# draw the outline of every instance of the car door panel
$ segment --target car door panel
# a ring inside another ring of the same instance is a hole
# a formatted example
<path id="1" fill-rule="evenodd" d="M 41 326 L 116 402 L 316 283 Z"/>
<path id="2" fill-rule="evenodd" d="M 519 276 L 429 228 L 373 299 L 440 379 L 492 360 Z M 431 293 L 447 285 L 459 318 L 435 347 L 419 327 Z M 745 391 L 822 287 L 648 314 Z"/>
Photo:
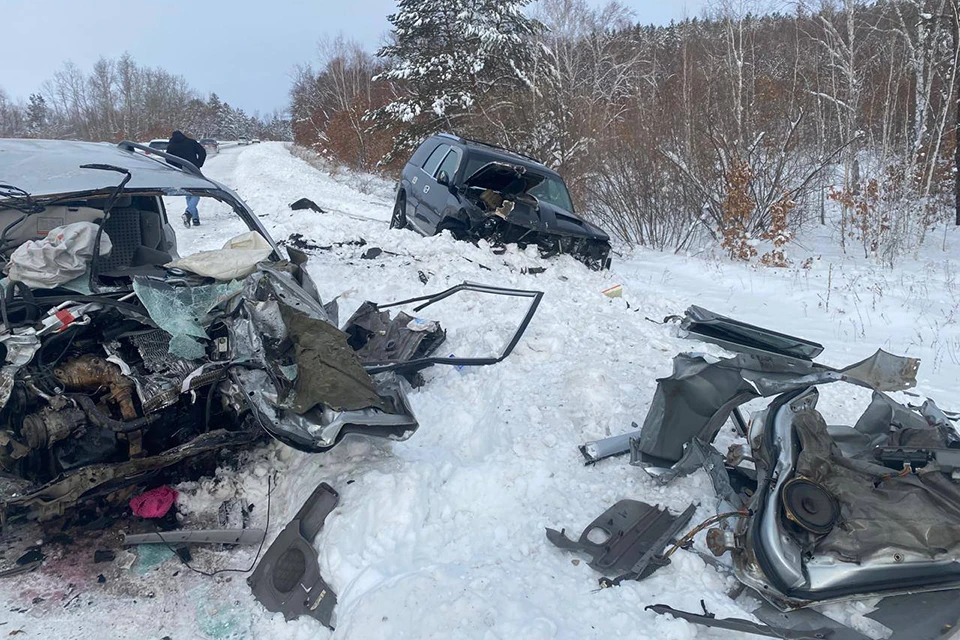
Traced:
<path id="1" fill-rule="evenodd" d="M 429 228 L 429 233 L 436 233 L 437 227 L 453 208 L 454 212 L 459 203 L 451 188 L 462 158 L 462 153 L 458 148 L 452 147 L 437 167 L 431 179 L 431 188 L 424 194 L 423 199 L 429 212 L 425 221 Z M 437 181 L 437 177 L 442 172 L 446 172 L 451 184 L 443 185 Z"/>
<path id="2" fill-rule="evenodd" d="M 431 192 L 436 193 L 437 185 L 434 178 L 434 174 L 451 146 L 447 144 L 440 144 L 430 155 L 421 167 L 417 168 L 411 181 L 413 185 L 411 191 L 415 196 L 414 216 L 407 218 L 423 233 L 431 233 L 434 225 L 430 225 L 436 214 L 431 210 L 430 199 Z"/>

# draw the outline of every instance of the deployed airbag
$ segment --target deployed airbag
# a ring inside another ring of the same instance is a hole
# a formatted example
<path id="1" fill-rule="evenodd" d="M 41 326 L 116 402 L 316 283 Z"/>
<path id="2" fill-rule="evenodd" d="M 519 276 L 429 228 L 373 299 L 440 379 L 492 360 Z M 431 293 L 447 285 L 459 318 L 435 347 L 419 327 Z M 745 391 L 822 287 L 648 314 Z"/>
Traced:
<path id="1" fill-rule="evenodd" d="M 80 277 L 86 272 L 94 252 L 94 246 L 99 226 L 91 222 L 77 222 L 52 229 L 46 237 L 40 240 L 31 240 L 22 244 L 12 253 L 7 271 L 10 281 L 21 282 L 32 288 L 50 289 Z M 101 256 L 109 255 L 113 247 L 107 233 L 101 233 L 99 251 Z"/>
<path id="2" fill-rule="evenodd" d="M 268 258 L 274 250 L 257 231 L 251 231 L 230 239 L 220 250 L 203 251 L 171 262 L 164 266 L 183 269 L 202 276 L 214 278 L 219 281 L 226 281 L 243 278 L 253 273 L 258 263 Z"/>

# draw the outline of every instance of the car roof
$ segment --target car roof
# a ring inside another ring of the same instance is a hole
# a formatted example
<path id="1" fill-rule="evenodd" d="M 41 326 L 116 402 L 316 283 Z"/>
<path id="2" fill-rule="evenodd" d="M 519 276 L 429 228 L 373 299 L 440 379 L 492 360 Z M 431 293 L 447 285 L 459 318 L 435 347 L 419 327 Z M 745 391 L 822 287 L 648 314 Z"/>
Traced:
<path id="1" fill-rule="evenodd" d="M 522 164 L 540 171 L 545 171 L 558 176 L 557 172 L 547 167 L 539 160 L 494 144 L 442 132 L 431 136 L 447 143 L 457 143 L 466 149 L 478 151 L 491 156 L 500 157 L 509 161 Z"/>
<path id="2" fill-rule="evenodd" d="M 222 187 L 201 174 L 173 166 L 165 162 L 134 151 L 132 146 L 125 147 L 108 143 L 97 143 L 73 141 L 21 139 L 0 139 L 0 182 L 20 188 L 35 197 L 102 191 L 118 185 L 123 176 L 113 171 L 79 168 L 86 164 L 104 164 L 116 166 L 130 171 L 131 178 L 124 190 L 166 190 L 197 189 L 214 190 Z"/>

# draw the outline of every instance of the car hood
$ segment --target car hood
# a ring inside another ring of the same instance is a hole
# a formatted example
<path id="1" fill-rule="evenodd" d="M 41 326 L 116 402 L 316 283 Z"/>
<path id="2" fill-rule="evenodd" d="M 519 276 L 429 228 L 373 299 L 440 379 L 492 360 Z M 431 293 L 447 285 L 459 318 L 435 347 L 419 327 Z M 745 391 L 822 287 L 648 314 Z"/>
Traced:
<path id="1" fill-rule="evenodd" d="M 465 180 L 465 184 L 469 187 L 488 189 L 499 192 L 508 197 L 525 193 L 542 182 L 546 177 L 536 173 L 528 172 L 526 168 L 521 165 L 514 165 L 498 162 L 490 162 L 479 169 Z"/>
<path id="2" fill-rule="evenodd" d="M 545 202 L 539 201 L 537 206 L 522 202 L 517 202 L 512 212 L 507 216 L 506 220 L 515 225 L 554 235 L 581 237 L 605 241 L 609 241 L 609 237 L 603 230 L 558 206 Z"/>

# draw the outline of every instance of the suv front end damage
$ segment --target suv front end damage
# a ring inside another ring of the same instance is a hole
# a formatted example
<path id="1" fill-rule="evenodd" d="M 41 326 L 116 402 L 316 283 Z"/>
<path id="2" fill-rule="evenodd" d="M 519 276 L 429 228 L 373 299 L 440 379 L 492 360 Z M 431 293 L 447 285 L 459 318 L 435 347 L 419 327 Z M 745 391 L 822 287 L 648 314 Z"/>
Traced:
<path id="1" fill-rule="evenodd" d="M 542 257 L 550 257 L 563 254 L 571 255 L 594 270 L 608 269 L 610 265 L 610 249 L 609 236 L 599 228 L 552 203 L 528 193 L 546 178 L 521 166 L 491 161 L 465 180 L 466 200 L 473 205 L 467 209 L 467 236 L 477 239 L 483 239 L 495 244 L 516 244 L 522 248 L 529 245 L 537 247 Z"/>

